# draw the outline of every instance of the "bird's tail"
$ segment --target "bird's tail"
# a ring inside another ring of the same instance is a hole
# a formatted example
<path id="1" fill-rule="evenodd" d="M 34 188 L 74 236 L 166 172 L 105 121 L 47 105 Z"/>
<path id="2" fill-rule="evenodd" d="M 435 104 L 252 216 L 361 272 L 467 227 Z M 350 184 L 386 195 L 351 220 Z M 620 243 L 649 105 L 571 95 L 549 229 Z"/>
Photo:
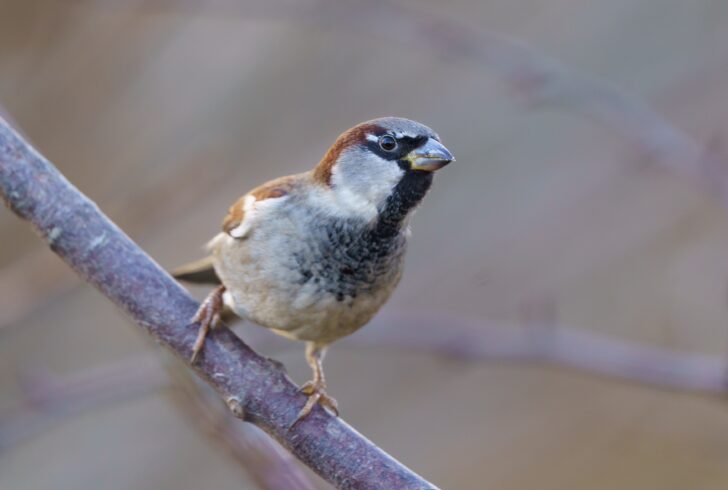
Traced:
<path id="1" fill-rule="evenodd" d="M 171 271 L 172 276 L 179 280 L 191 283 L 200 284 L 205 284 L 220 285 L 221 282 L 214 269 L 212 255 L 181 266 Z"/>

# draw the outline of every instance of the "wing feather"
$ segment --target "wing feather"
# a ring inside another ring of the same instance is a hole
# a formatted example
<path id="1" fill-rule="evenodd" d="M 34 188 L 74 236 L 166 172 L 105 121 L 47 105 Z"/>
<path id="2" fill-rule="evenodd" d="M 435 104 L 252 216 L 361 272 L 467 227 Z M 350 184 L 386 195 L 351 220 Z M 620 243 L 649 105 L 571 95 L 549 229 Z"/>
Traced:
<path id="1" fill-rule="evenodd" d="M 222 224 L 222 229 L 230 236 L 237 239 L 244 239 L 256 222 L 256 208 L 259 208 L 263 202 L 284 198 L 293 190 L 296 184 L 300 179 L 300 175 L 295 175 L 275 179 L 260 186 L 245 195 L 239 199 L 229 208 L 228 213 L 225 217 Z"/>

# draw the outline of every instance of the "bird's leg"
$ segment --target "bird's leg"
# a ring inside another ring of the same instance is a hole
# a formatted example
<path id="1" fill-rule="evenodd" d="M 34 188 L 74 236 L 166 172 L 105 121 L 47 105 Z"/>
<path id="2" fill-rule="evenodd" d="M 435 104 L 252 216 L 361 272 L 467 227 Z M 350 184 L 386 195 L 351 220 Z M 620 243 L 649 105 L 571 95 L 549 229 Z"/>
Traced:
<path id="1" fill-rule="evenodd" d="M 326 345 L 318 344 L 314 342 L 308 342 L 306 348 L 306 359 L 313 371 L 313 380 L 307 382 L 301 388 L 301 392 L 309 396 L 306 403 L 299 413 L 296 421 L 306 417 L 317 403 L 329 409 L 338 416 L 338 406 L 335 399 L 327 395 L 325 391 L 326 385 L 322 364 L 326 349 Z"/>
<path id="2" fill-rule="evenodd" d="M 198 335 L 194 344 L 190 362 L 195 363 L 204 345 L 206 337 L 210 329 L 214 328 L 220 323 L 221 315 L 223 308 L 223 294 L 226 290 L 224 286 L 219 286 L 212 291 L 203 302 L 192 319 L 193 323 L 199 323 Z"/>

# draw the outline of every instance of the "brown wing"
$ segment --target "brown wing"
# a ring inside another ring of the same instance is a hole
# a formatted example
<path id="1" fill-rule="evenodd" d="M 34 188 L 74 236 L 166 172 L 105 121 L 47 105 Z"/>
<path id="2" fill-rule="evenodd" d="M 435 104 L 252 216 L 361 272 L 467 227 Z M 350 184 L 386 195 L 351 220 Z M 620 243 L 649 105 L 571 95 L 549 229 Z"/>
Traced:
<path id="1" fill-rule="evenodd" d="M 280 198 L 288 195 L 301 180 L 303 174 L 287 176 L 272 180 L 256 188 L 236 201 L 230 208 L 222 223 L 222 228 L 226 233 L 235 238 L 242 238 L 247 230 L 241 230 L 241 225 L 245 222 L 247 212 L 247 219 L 253 218 L 249 214 L 254 207 L 254 203 L 270 199 Z M 242 231 L 236 235 L 235 230 L 240 230 Z"/>

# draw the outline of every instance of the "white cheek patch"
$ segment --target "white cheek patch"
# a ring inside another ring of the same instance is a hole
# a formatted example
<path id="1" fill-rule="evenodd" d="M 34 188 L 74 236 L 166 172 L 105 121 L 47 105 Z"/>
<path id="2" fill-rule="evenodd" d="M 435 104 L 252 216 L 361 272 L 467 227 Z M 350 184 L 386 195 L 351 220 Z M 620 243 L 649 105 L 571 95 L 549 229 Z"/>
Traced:
<path id="1" fill-rule="evenodd" d="M 378 204 L 390 195 L 395 185 L 400 181 L 404 174 L 404 170 L 402 170 L 396 162 L 384 159 L 377 156 L 372 156 L 368 161 L 368 171 L 359 173 L 362 185 L 362 190 L 367 200 Z"/>
<path id="2" fill-rule="evenodd" d="M 261 216 L 265 214 L 271 209 L 277 206 L 282 202 L 289 196 L 273 197 L 258 201 L 254 196 L 249 195 L 245 197 L 243 204 L 243 220 L 238 226 L 229 231 L 229 235 L 234 238 L 239 239 L 243 238 L 247 236 L 254 224 Z"/>
<path id="3" fill-rule="evenodd" d="M 368 220 L 374 219 L 377 215 L 377 210 L 376 205 L 368 201 L 365 197 L 351 189 L 346 183 L 344 177 L 336 165 L 332 172 L 332 178 L 333 196 L 336 202 L 337 206 L 331 208 L 342 211 L 341 215 L 358 215 Z"/>
<path id="4" fill-rule="evenodd" d="M 350 153 L 343 156 L 332 170 L 332 178 L 333 196 L 339 209 L 348 214 L 358 215 L 369 220 L 376 218 L 380 206 L 391 193 L 393 188 L 401 179 L 405 172 L 394 162 L 389 161 L 364 151 Z"/>

